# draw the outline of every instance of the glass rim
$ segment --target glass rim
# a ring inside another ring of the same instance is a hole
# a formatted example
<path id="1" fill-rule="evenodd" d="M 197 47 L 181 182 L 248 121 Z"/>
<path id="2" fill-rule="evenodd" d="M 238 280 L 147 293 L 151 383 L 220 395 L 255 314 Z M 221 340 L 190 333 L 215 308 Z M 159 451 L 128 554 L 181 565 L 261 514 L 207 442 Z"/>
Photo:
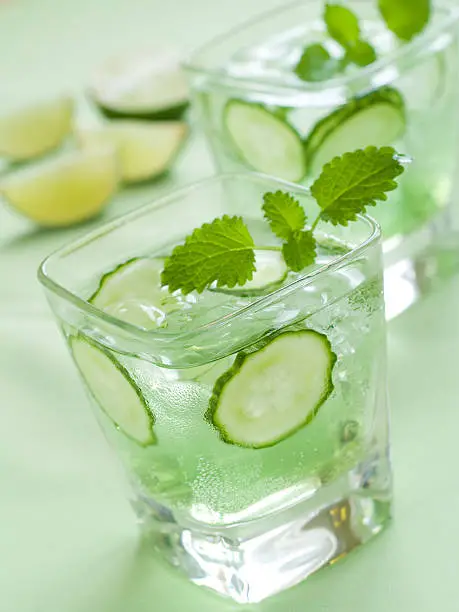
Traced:
<path id="1" fill-rule="evenodd" d="M 312 197 L 308 188 L 261 173 L 251 172 L 234 172 L 216 174 L 176 189 L 127 213 L 119 215 L 110 221 L 53 251 L 40 263 L 37 273 L 38 280 L 45 288 L 72 305 L 80 311 L 117 328 L 143 343 L 152 341 L 169 342 L 196 336 L 202 333 L 220 328 L 244 316 L 251 311 L 258 311 L 311 283 L 317 278 L 340 268 L 348 262 L 357 259 L 369 248 L 381 239 L 381 227 L 370 215 L 360 214 L 356 215 L 357 220 L 365 225 L 368 230 L 366 237 L 357 245 L 341 255 L 268 294 L 229 314 L 224 315 L 212 321 L 184 331 L 173 331 L 153 329 L 149 330 L 122 320 L 101 310 L 55 280 L 47 273 L 47 268 L 52 262 L 85 246 L 108 234 L 115 229 L 151 212 L 158 211 L 165 208 L 188 193 L 225 180 L 250 180 L 255 178 L 261 181 L 268 181 L 288 190 L 302 193 L 306 196 Z"/>
<path id="2" fill-rule="evenodd" d="M 207 69 L 195 61 L 197 57 L 207 53 L 221 43 L 229 40 L 241 32 L 273 19 L 277 16 L 294 9 L 307 6 L 305 0 L 295 0 L 288 4 L 260 13 L 219 35 L 192 51 L 188 59 L 182 60 L 182 66 L 188 73 L 207 75 L 213 77 L 221 83 L 238 88 L 243 82 L 245 86 L 252 85 L 268 86 L 277 91 L 315 93 L 341 87 L 347 87 L 355 81 L 363 79 L 371 80 L 372 76 L 382 71 L 395 62 L 402 68 L 410 66 L 419 53 L 423 51 L 430 41 L 436 39 L 441 32 L 452 27 L 459 19 L 459 6 L 452 6 L 443 0 L 435 9 L 444 13 L 444 18 L 438 23 L 432 23 L 422 32 L 411 40 L 403 43 L 400 47 L 391 51 L 365 67 L 361 67 L 352 74 L 340 75 L 318 82 L 309 82 L 298 80 L 297 84 L 284 84 L 260 77 L 250 77 L 226 75 L 220 68 L 214 69 Z M 356 0 L 362 3 L 367 0 Z M 316 0 L 306 0 L 311 2 Z"/>

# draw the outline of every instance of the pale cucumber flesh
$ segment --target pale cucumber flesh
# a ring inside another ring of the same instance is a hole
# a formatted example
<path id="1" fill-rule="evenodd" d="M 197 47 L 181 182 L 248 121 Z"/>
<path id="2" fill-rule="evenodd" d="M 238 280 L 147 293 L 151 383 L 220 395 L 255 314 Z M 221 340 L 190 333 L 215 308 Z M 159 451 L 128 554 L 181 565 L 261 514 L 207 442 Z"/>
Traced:
<path id="1" fill-rule="evenodd" d="M 286 331 L 273 334 L 270 338 L 261 342 L 257 350 L 239 353 L 232 368 L 220 377 L 215 384 L 207 417 L 218 431 L 225 442 L 245 447 L 262 448 L 274 445 L 308 424 L 314 417 L 323 403 L 333 391 L 332 372 L 336 357 L 326 336 L 312 330 L 304 329 L 296 331 Z"/>
<path id="2" fill-rule="evenodd" d="M 100 281 L 98 290 L 88 299 L 93 305 L 111 315 L 133 325 L 147 329 L 154 329 L 160 327 L 165 321 L 167 314 L 180 307 L 180 301 L 186 299 L 178 294 L 170 295 L 166 289 L 161 287 L 161 272 L 165 261 L 161 258 L 155 258 L 142 257 L 129 260 L 104 275 Z"/>
<path id="3" fill-rule="evenodd" d="M 271 112 L 262 106 L 232 99 L 225 107 L 224 116 L 224 121 L 229 141 L 239 158 L 252 168 L 257 171 L 295 182 L 301 181 L 306 173 L 306 163 L 303 143 L 299 134 L 282 118 Z"/>
<path id="4" fill-rule="evenodd" d="M 308 161 L 310 175 L 317 177 L 324 165 L 340 154 L 369 146 L 375 146 L 379 147 L 392 145 L 403 135 L 406 125 L 404 103 L 401 94 L 393 88 L 385 87 L 358 98 L 353 99 L 345 105 L 337 109 L 317 123 L 311 131 L 306 142 L 306 153 Z"/>
<path id="5" fill-rule="evenodd" d="M 153 430 L 154 418 L 147 405 L 140 391 L 125 368 L 107 351 L 101 348 L 88 339 L 79 336 L 71 339 L 70 344 L 71 351 L 76 364 L 92 396 L 100 408 L 111 420 L 116 427 L 136 442 L 144 446 L 153 444 L 157 441 Z"/>

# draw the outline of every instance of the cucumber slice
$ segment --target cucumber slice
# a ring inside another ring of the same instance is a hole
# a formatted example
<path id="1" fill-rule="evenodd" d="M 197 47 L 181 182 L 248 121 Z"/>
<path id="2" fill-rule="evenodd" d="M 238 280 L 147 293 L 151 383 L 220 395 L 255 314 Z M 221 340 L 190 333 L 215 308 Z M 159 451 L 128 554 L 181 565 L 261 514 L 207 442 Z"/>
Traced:
<path id="1" fill-rule="evenodd" d="M 119 182 L 119 173 L 116 152 L 113 148 L 101 148 L 88 151 L 72 152 L 61 155 L 7 175 L 0 183 L 0 192 L 14 209 L 43 226 L 52 227 L 67 226 L 85 221 L 97 215 L 106 205 L 111 196 L 116 192 Z"/>
<path id="2" fill-rule="evenodd" d="M 275 445 L 309 423 L 315 416 L 321 406 L 333 391 L 332 372 L 336 360 L 336 356 L 327 337 L 314 330 L 281 331 L 261 342 L 255 350 L 243 351 L 238 354 L 232 368 L 217 380 L 210 402 L 207 417 L 219 432 L 222 440 L 230 444 L 257 449 Z"/>
<path id="3" fill-rule="evenodd" d="M 242 286 L 237 286 L 233 288 L 228 288 L 212 287 L 211 290 L 224 293 L 246 297 L 254 296 L 268 293 L 281 285 L 286 278 L 288 273 L 288 268 L 280 251 L 261 250 L 255 250 L 255 262 L 256 270 L 251 281 L 249 281 Z"/>
<path id="4" fill-rule="evenodd" d="M 309 172 L 312 176 L 317 176 L 325 164 L 335 157 L 349 151 L 372 145 L 380 147 L 392 144 L 402 136 L 406 126 L 405 107 L 403 98 L 397 90 L 390 87 L 384 87 L 363 96 L 355 98 L 345 105 L 337 109 L 314 126 L 306 140 L 306 155 L 308 160 Z"/>
<path id="5" fill-rule="evenodd" d="M 189 299 L 179 293 L 169 294 L 166 288 L 161 287 L 161 274 L 164 264 L 164 260 L 160 258 L 134 258 L 122 264 L 102 277 L 98 288 L 89 300 L 96 307 L 122 320 L 146 329 L 154 329 L 164 324 L 167 314 L 181 307 L 182 302 Z"/>
<path id="6" fill-rule="evenodd" d="M 157 122 L 148 124 L 144 122 L 129 120 L 120 120 L 111 124 L 92 129 L 79 129 L 76 133 L 77 139 L 83 148 L 104 145 L 111 145 L 116 147 L 120 155 L 122 180 L 128 184 L 155 178 L 167 171 L 172 164 L 188 132 L 187 125 L 183 122 Z"/>
<path id="7" fill-rule="evenodd" d="M 224 111 L 224 123 L 230 140 L 239 157 L 254 170 L 279 177 L 283 179 L 295 182 L 301 181 L 306 173 L 306 161 L 303 142 L 300 136 L 293 127 L 277 114 L 271 112 L 259 104 L 249 103 L 238 100 L 230 100 L 226 105 Z"/>
<path id="8" fill-rule="evenodd" d="M 180 66 L 180 59 L 174 51 L 163 49 L 153 49 L 149 51 L 136 52 L 127 56 L 111 58 L 101 66 L 92 79 L 89 94 L 104 115 L 110 118 L 125 118 L 149 120 L 178 120 L 184 113 L 188 105 L 188 89 L 185 77 Z"/>
<path id="9" fill-rule="evenodd" d="M 141 445 L 146 446 L 156 443 L 156 437 L 153 431 L 154 419 L 140 390 L 130 376 L 128 372 L 109 352 L 104 350 L 86 338 L 79 336 L 70 339 L 70 347 L 74 360 L 91 393 L 98 405 L 119 430 Z"/>
<path id="10" fill-rule="evenodd" d="M 70 132 L 72 121 L 74 106 L 73 100 L 68 97 L 60 97 L 35 103 L 0 116 L 0 155 L 7 157 L 10 161 L 17 162 L 26 161 L 49 152 L 58 146 Z"/>

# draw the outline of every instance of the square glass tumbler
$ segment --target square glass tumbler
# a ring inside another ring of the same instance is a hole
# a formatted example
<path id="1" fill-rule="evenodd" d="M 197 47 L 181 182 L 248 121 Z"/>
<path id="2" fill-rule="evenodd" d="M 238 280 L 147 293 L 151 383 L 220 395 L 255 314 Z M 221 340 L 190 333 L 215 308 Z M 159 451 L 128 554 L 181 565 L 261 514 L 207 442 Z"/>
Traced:
<path id="1" fill-rule="evenodd" d="M 400 188 L 390 196 L 389 205 L 377 205 L 372 214 L 382 226 L 386 289 L 387 317 L 391 318 L 408 307 L 429 284 L 429 278 L 443 272 L 446 276 L 459 267 L 457 252 L 457 232 L 459 228 L 459 207 L 452 199 L 459 147 L 458 129 L 459 95 L 458 5 L 447 0 L 437 1 L 428 25 L 420 35 L 403 44 L 390 32 L 378 12 L 376 0 L 351 0 L 346 3 L 359 17 L 363 36 L 376 48 L 379 59 L 369 66 L 349 68 L 343 73 L 320 82 L 305 82 L 296 76 L 294 69 L 305 46 L 315 42 L 325 44 L 331 55 L 342 53 L 326 34 L 323 16 L 325 0 L 303 0 L 265 14 L 210 42 L 195 52 L 185 64 L 189 75 L 195 113 L 209 141 L 218 169 L 224 172 L 253 170 L 309 186 L 325 164 L 336 155 L 370 145 L 380 146 L 391 145 L 400 153 L 412 157 L 415 163 L 400 181 Z"/>
<path id="2" fill-rule="evenodd" d="M 380 231 L 375 221 L 363 215 L 347 228 L 317 226 L 318 256 L 315 264 L 300 274 L 287 273 L 275 287 L 244 292 L 212 290 L 186 295 L 159 287 L 159 275 L 165 255 L 193 229 L 224 214 L 243 215 L 256 244 L 264 244 L 265 256 L 276 252 L 276 241 L 260 210 L 265 191 L 288 190 L 312 216 L 316 205 L 306 188 L 258 174 L 221 175 L 187 187 L 112 222 L 50 256 L 40 267 L 39 277 L 106 437 L 123 464 L 132 488 L 132 502 L 147 541 L 164 558 L 185 573 L 190 580 L 243 603 L 256 602 L 293 585 L 362 544 L 381 531 L 390 517 L 391 485 L 386 394 L 386 355 Z"/>

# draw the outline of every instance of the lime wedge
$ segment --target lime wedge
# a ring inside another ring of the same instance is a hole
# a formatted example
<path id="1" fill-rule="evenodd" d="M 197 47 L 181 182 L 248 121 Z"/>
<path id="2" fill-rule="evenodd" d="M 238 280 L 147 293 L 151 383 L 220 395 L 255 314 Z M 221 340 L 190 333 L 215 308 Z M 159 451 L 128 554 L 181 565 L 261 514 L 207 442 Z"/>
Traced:
<path id="1" fill-rule="evenodd" d="M 168 170 L 179 150 L 188 132 L 186 123 L 177 121 L 148 123 L 134 120 L 120 120 L 109 125 L 91 129 L 83 129 L 77 130 L 76 135 L 78 141 L 83 148 L 89 148 L 93 146 L 111 145 L 116 147 L 119 153 L 122 179 L 127 183 L 131 183 L 154 178 Z"/>
<path id="2" fill-rule="evenodd" d="M 55 99 L 37 103 L 0 116 L 0 155 L 6 157 L 12 161 L 24 161 L 41 155 L 57 147 L 70 132 L 73 114 L 73 101 L 67 97 L 60 97 Z"/>
<path id="3" fill-rule="evenodd" d="M 92 79 L 89 94 L 105 115 L 112 118 L 124 118 L 166 120 L 180 119 L 188 104 L 188 89 L 185 77 L 180 66 L 180 59 L 174 51 L 162 49 L 153 49 L 110 59 L 97 70 Z"/>
<path id="4" fill-rule="evenodd" d="M 86 220 L 96 215 L 114 193 L 117 187 L 119 173 L 116 153 L 111 147 L 97 150 L 67 153 L 56 158 L 10 174 L 0 184 L 0 192 L 12 207 L 31 219 L 44 226 L 66 226 Z"/>

